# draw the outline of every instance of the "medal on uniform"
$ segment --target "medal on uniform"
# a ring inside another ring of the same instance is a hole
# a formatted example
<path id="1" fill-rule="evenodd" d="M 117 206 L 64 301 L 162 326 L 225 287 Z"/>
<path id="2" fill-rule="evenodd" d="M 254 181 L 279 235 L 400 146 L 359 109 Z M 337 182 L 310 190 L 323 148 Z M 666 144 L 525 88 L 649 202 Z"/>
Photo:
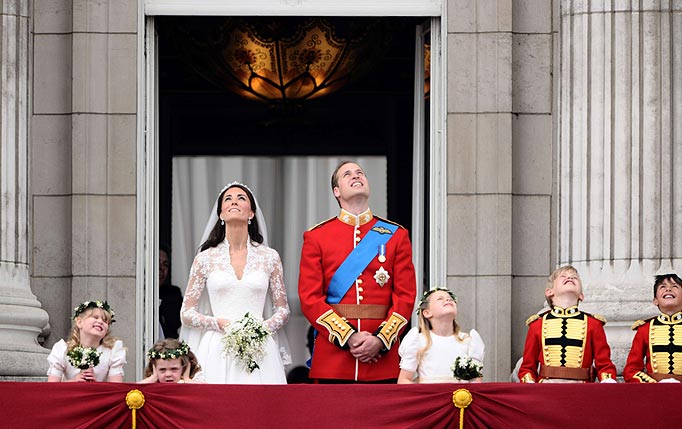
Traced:
<path id="1" fill-rule="evenodd" d="M 374 278 L 377 283 L 380 287 L 382 287 L 387 283 L 390 278 L 390 276 L 388 272 L 381 266 L 375 273 Z"/>
<path id="2" fill-rule="evenodd" d="M 379 247 L 378 254 L 378 258 L 377 258 L 380 263 L 384 263 L 386 261 L 386 257 L 385 255 L 386 251 L 386 247 L 385 244 L 380 244 Z"/>

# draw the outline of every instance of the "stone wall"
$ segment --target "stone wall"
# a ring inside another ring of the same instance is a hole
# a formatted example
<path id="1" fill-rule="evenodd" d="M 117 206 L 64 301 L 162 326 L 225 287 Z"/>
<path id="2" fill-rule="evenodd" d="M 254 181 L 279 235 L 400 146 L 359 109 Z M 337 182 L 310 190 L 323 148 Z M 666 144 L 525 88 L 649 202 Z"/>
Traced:
<path id="1" fill-rule="evenodd" d="M 544 281 L 551 266 L 552 163 L 553 151 L 552 118 L 554 93 L 552 81 L 555 3 L 542 0 L 481 2 L 471 1 L 449 1 L 448 13 L 448 284 L 460 297 L 460 321 L 465 329 L 476 327 L 486 343 L 486 380 L 507 380 L 514 362 L 522 352 L 526 329 L 523 320 L 542 306 Z"/>
<path id="2" fill-rule="evenodd" d="M 31 149 L 31 192 L 33 204 L 31 286 L 50 315 L 51 330 L 44 343 L 48 347 L 69 334 L 72 309 L 87 299 L 107 299 L 118 315 L 112 331 L 128 346 L 127 380 L 135 380 L 136 283 L 135 278 L 136 244 L 136 151 L 137 61 L 137 0 L 97 1 L 35 0 L 33 14 L 33 103 Z"/>

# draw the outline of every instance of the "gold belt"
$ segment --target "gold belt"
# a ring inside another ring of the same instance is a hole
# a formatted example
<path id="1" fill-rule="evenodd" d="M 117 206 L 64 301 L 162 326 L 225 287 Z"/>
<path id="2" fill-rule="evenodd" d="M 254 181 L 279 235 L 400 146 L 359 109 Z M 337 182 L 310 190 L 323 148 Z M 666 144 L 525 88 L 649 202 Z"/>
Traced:
<path id="1" fill-rule="evenodd" d="M 385 319 L 390 308 L 390 305 L 368 304 L 332 304 L 331 306 L 338 314 L 347 319 Z"/>
<path id="2" fill-rule="evenodd" d="M 595 376 L 595 370 L 593 367 L 587 368 L 571 368 L 567 367 L 547 366 L 541 363 L 539 374 L 540 378 L 553 378 L 577 380 L 590 381 L 594 380 Z"/>

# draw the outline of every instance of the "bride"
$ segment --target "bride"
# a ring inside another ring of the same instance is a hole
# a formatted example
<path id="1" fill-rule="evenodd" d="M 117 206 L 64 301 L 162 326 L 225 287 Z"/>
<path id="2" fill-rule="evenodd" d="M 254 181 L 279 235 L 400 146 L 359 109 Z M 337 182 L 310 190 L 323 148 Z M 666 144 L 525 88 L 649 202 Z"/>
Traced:
<path id="1" fill-rule="evenodd" d="M 247 384 L 286 384 L 284 365 L 291 362 L 282 329 L 288 320 L 290 312 L 283 280 L 283 267 L 278 253 L 267 245 L 265 224 L 253 194 L 246 185 L 234 181 L 221 190 L 206 228 L 200 249 L 193 262 L 181 310 L 182 327 L 181 336 L 195 353 L 208 383 Z M 263 319 L 264 312 L 269 314 L 268 301 L 272 302 L 272 315 L 263 320 L 263 324 L 272 335 L 267 336 L 264 348 L 264 357 L 258 363 L 258 367 L 251 373 L 237 357 L 223 352 L 223 335 L 230 330 L 230 325 L 249 313 L 258 319 Z M 281 345 L 276 341 L 281 331 Z M 263 235 L 259 229 L 259 222 L 263 228 Z"/>

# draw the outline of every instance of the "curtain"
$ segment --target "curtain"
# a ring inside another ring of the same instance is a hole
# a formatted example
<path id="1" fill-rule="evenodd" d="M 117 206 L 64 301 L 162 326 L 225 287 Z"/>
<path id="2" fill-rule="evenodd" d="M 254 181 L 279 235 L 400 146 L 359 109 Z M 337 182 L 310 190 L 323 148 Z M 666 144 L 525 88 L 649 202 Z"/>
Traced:
<path id="1" fill-rule="evenodd" d="M 302 429 L 313 428 L 339 428 L 372 429 L 381 428 L 450 429 L 459 427 L 459 409 L 453 405 L 453 393 L 458 389 L 468 389 L 474 399 L 464 412 L 463 427 L 468 429 L 481 428 L 596 428 L 676 428 L 682 420 L 682 407 L 675 405 L 679 392 L 679 384 L 549 384 L 527 385 L 514 383 L 384 385 L 273 385 L 143 384 L 111 383 L 48 383 L 4 382 L 0 384 L 0 416 L 4 428 L 132 428 L 132 413 L 125 401 L 130 390 L 137 389 L 144 395 L 144 404 L 136 413 L 137 428 L 180 428 L 187 429 L 213 427 Z"/>
<path id="2" fill-rule="evenodd" d="M 387 170 L 385 157 L 177 157 L 173 158 L 172 209 L 172 266 L 171 281 L 184 291 L 193 259 L 214 203 L 220 191 L 227 183 L 238 181 L 247 185 L 254 193 L 267 224 L 269 245 L 278 251 L 282 259 L 289 303 L 292 312 L 290 320 L 285 329 L 291 346 L 294 365 L 302 365 L 308 357 L 305 345 L 308 324 L 301 312 L 297 292 L 298 272 L 303 232 L 318 223 L 337 215 L 339 208 L 331 190 L 330 180 L 332 172 L 340 161 L 350 159 L 362 166 L 371 184 L 370 209 L 379 216 L 386 216 L 387 198 Z"/>

